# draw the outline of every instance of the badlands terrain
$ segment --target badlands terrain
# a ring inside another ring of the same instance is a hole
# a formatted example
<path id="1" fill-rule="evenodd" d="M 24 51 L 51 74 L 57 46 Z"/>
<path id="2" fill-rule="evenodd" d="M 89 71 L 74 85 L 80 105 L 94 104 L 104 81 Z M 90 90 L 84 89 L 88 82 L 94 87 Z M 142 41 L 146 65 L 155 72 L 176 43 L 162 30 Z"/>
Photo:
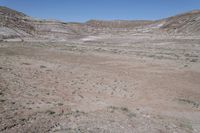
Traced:
<path id="1" fill-rule="evenodd" d="M 54 20 L 43 20 L 30 17 L 24 14 L 5 7 L 0 7 L 0 120 L 0 132 L 5 133 L 25 133 L 29 132 L 38 133 L 52 132 L 59 133 L 148 133 L 200 133 L 200 11 L 196 10 L 171 17 L 155 21 L 144 20 L 138 21 L 115 20 L 111 21 L 91 20 L 85 23 L 66 23 Z"/>

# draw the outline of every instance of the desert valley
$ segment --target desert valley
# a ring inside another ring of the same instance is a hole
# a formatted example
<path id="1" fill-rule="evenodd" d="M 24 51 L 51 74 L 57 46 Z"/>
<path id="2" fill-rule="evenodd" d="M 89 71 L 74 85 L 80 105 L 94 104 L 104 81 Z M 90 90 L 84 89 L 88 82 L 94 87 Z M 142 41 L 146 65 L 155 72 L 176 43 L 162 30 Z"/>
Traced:
<path id="1" fill-rule="evenodd" d="M 110 21 L 96 20 L 91 20 L 84 23 L 68 23 L 55 20 L 45 20 L 33 18 L 22 13 L 5 7 L 0 7 L 0 115 L 0 132 L 5 133 L 9 133 L 18 132 L 22 133 L 33 132 L 41 133 L 48 132 L 63 133 L 67 132 L 72 133 L 92 133 L 96 132 L 109 133 L 200 133 L 200 11 L 196 10 L 155 21 L 143 20 L 114 20 Z"/>

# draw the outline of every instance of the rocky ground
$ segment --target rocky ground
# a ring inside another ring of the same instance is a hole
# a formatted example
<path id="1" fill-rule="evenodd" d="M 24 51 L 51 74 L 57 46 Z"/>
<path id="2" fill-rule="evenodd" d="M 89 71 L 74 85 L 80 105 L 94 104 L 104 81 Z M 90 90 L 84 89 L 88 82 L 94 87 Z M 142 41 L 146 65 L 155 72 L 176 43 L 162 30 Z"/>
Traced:
<path id="1" fill-rule="evenodd" d="M 74 41 L 55 43 L 51 42 L 0 42 L 0 132 L 7 133 L 18 132 L 22 133 L 33 132 L 51 132 L 62 133 L 66 132 L 73 133 L 78 132 L 83 132 L 130 133 L 200 133 L 200 41 L 199 37 L 191 36 L 164 36 L 124 34 L 116 35 L 101 34 L 97 36 L 89 36 Z"/>

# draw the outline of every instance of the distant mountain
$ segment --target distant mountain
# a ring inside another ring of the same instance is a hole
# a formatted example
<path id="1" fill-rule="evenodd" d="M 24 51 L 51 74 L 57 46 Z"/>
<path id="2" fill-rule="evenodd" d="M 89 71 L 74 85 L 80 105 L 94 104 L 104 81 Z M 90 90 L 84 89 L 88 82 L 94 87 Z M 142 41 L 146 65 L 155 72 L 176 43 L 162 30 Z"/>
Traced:
<path id="1" fill-rule="evenodd" d="M 47 20 L 35 19 L 26 15 L 23 13 L 10 9 L 6 7 L 0 7 L 0 40 L 10 38 L 21 38 L 21 39 L 25 38 L 46 39 L 58 41 L 63 40 L 67 40 L 73 38 L 82 38 L 80 37 L 104 33 L 116 33 L 120 34 L 121 31 L 127 32 L 129 31 L 136 32 L 138 31 L 152 34 L 153 33 L 162 33 L 166 33 L 174 35 L 175 34 L 183 34 L 188 35 L 186 34 L 200 35 L 200 10 L 196 10 L 186 13 L 163 19 L 155 21 L 141 20 L 135 20 L 131 21 L 127 20 L 115 20 L 111 21 L 95 20 L 91 20 L 84 23 L 67 23 L 54 20 Z"/>
<path id="2" fill-rule="evenodd" d="M 134 28 L 139 26 L 143 26 L 153 23 L 153 21 L 143 20 L 130 20 L 132 21 L 126 20 L 116 20 L 110 21 L 94 20 L 89 20 L 91 21 L 87 21 L 86 24 L 93 27 L 100 28 Z"/>

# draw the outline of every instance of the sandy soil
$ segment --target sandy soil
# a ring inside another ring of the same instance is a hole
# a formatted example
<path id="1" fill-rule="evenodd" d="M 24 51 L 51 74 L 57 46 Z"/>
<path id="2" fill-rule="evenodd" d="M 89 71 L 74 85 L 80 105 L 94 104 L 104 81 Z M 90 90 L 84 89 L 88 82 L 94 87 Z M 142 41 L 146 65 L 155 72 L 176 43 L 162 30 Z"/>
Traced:
<path id="1" fill-rule="evenodd" d="M 120 38 L 114 36 L 110 37 L 99 36 L 95 37 L 84 38 L 78 41 L 58 43 L 48 43 L 4 42 L 0 43 L 0 132 L 7 133 L 20 132 L 54 132 L 59 133 L 70 132 L 83 132 L 132 133 L 200 133 L 200 127 L 200 40 L 193 38 L 162 38 L 156 39 L 153 37 L 132 37 L 122 36 Z"/>

